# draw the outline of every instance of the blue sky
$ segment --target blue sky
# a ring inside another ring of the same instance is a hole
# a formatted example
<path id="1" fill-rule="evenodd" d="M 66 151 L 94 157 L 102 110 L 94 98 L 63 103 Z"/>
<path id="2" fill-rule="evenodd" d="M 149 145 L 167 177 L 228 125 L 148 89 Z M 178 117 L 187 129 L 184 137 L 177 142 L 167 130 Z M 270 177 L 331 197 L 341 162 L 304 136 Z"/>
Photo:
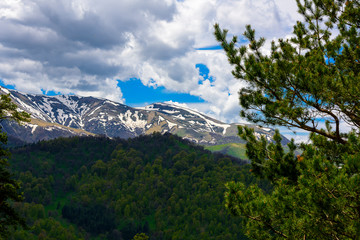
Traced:
<path id="1" fill-rule="evenodd" d="M 5 84 L 0 78 L 0 86 L 2 86 L 9 89 L 16 89 L 14 85 L 9 85 Z"/>
<path id="2" fill-rule="evenodd" d="M 118 81 L 118 85 L 121 89 L 123 94 L 123 98 L 125 99 L 125 104 L 132 106 L 142 106 L 153 103 L 158 102 L 172 101 L 176 102 L 187 103 L 201 103 L 206 102 L 198 96 L 194 96 L 187 93 L 182 93 L 170 91 L 161 86 L 160 87 L 146 86 L 142 83 L 140 79 L 130 79 L 127 81 Z"/>
<path id="3" fill-rule="evenodd" d="M 196 48 L 196 50 L 220 50 L 223 48 L 219 45 L 213 45 L 215 46 L 210 46 L 204 47 Z"/>

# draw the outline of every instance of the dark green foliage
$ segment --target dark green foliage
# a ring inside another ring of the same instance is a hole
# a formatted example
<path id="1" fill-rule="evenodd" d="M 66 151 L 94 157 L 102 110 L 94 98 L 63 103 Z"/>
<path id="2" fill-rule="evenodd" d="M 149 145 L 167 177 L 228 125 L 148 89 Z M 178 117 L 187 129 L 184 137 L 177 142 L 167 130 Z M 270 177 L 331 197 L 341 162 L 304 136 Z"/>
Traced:
<path id="1" fill-rule="evenodd" d="M 28 230 L 21 229 L 13 230 L 11 235 L 6 239 L 13 240 L 35 240 L 39 239 L 60 240 L 71 240 L 84 239 L 81 233 L 77 232 L 73 226 L 64 226 L 58 221 L 52 217 L 46 217 L 46 211 L 43 205 L 39 204 L 29 203 L 15 203 L 14 206 L 17 211 L 26 219 L 26 223 L 30 226 Z"/>
<path id="2" fill-rule="evenodd" d="M 131 220 L 124 223 L 123 222 L 124 227 L 121 228 L 121 234 L 123 239 L 132 239 L 138 233 L 146 232 L 147 233 L 150 231 L 148 222 L 146 222 L 142 225 L 143 224 L 137 224 L 133 221 Z"/>
<path id="3" fill-rule="evenodd" d="M 62 216 L 70 220 L 70 221 L 83 228 L 88 232 L 96 235 L 97 234 L 103 233 L 114 230 L 116 226 L 115 223 L 115 216 L 114 212 L 103 205 L 98 204 L 82 205 L 72 203 L 65 205 L 62 209 Z"/>
<path id="4" fill-rule="evenodd" d="M 56 139 L 46 142 L 42 142 L 12 149 L 14 156 L 11 161 L 14 171 L 18 173 L 19 179 L 23 182 L 25 199 L 26 201 L 39 203 L 48 204 L 51 199 L 52 191 L 59 192 L 66 190 L 73 190 L 76 179 L 72 176 L 76 173 L 86 172 L 97 160 L 102 159 L 109 162 L 113 150 L 118 144 L 125 141 L 119 139 L 113 140 L 103 137 L 90 137 L 84 138 L 74 137 L 72 138 L 62 138 Z"/>
<path id="5" fill-rule="evenodd" d="M 14 180 L 9 172 L 5 167 L 7 162 L 0 159 L 1 163 L 0 172 L 0 235 L 5 237 L 8 233 L 8 226 L 20 224 L 25 226 L 23 220 L 13 208 L 9 202 L 9 200 L 16 201 L 20 201 L 24 198 L 18 193 L 20 187 L 18 182 Z"/>
<path id="6" fill-rule="evenodd" d="M 281 178 L 286 178 L 290 182 L 297 182 L 300 173 L 297 168 L 298 160 L 295 156 L 296 145 L 294 144 L 293 140 L 288 144 L 289 152 L 285 153 L 284 148 L 281 143 L 281 138 L 280 134 L 277 129 L 273 137 L 273 142 L 269 143 L 263 136 L 260 140 L 256 140 L 253 129 L 239 127 L 239 134 L 243 139 L 247 140 L 246 149 L 247 147 L 246 153 L 252 161 L 251 162 L 251 170 L 254 174 L 264 178 L 268 179 L 273 182 Z"/>
<path id="7" fill-rule="evenodd" d="M 110 160 L 110 156 L 113 150 L 119 143 L 124 142 L 121 139 L 111 140 L 105 137 L 89 137 L 85 138 L 74 137 L 70 138 L 60 138 L 49 141 L 44 141 L 25 146 L 12 149 L 12 153 L 20 155 L 12 160 L 12 163 L 16 165 L 16 169 L 25 169 L 30 171 L 34 175 L 38 177 L 42 177 L 50 175 L 56 171 L 59 174 L 67 176 L 74 174 L 75 171 L 78 171 L 81 166 L 89 166 L 99 159 L 106 161 Z"/>
<path id="8" fill-rule="evenodd" d="M 297 127 L 311 132 L 309 144 L 301 144 L 301 155 L 294 156 L 296 147 L 292 141 L 288 145 L 290 152 L 285 153 L 278 131 L 274 137 L 274 142 L 269 143 L 263 138 L 257 141 L 252 130 L 247 128 L 241 128 L 239 132 L 242 138 L 247 141 L 247 153 L 252 165 L 251 171 L 257 176 L 270 181 L 273 186 L 272 191 L 267 192 L 255 185 L 247 186 L 240 182 L 228 182 L 226 193 L 226 206 L 234 216 L 242 216 L 247 235 L 255 239 L 359 239 L 360 233 L 360 133 L 360 110 L 359 106 L 360 86 L 360 2 L 356 0 L 297 0 L 299 11 L 304 17 L 304 22 L 298 22 L 294 27 L 294 37 L 288 40 L 281 39 L 277 42 L 272 42 L 271 54 L 267 55 L 262 54 L 263 39 L 256 40 L 254 30 L 247 26 L 244 35 L 250 42 L 249 46 L 235 47 L 238 39 L 234 37 L 229 43 L 226 39 L 227 30 L 222 30 L 216 24 L 215 33 L 216 37 L 222 44 L 231 64 L 235 67 L 232 75 L 247 82 L 249 86 L 240 91 L 240 103 L 243 108 L 241 115 L 253 122 L 291 127 Z M 345 122 L 354 129 L 346 132 L 339 127 Z"/>
<path id="9" fill-rule="evenodd" d="M 8 233 L 8 228 L 11 226 L 15 226 L 19 224 L 25 226 L 24 221 L 13 208 L 10 203 L 10 201 L 22 201 L 22 196 L 19 192 L 20 187 L 18 182 L 14 179 L 12 175 L 7 168 L 9 164 L 8 165 L 7 157 L 9 157 L 9 151 L 4 147 L 7 143 L 7 137 L 6 133 L 2 132 L 0 127 L 0 237 L 5 237 Z M 0 95 L 0 122 L 5 119 L 13 120 L 18 122 L 23 121 L 29 121 L 29 115 L 26 113 L 17 111 L 17 106 L 11 102 L 9 95 Z"/>
<path id="10" fill-rule="evenodd" d="M 233 215 L 248 218 L 244 222 L 249 236 L 256 239 L 279 239 L 283 238 L 298 239 L 302 238 L 311 239 L 358 239 L 360 222 L 359 214 L 360 204 L 359 198 L 360 194 L 360 163 L 359 159 L 360 147 L 360 138 L 358 134 L 350 133 L 347 145 L 339 144 L 322 136 L 312 134 L 311 139 L 313 144 L 302 144 L 302 156 L 292 157 L 293 153 L 275 157 L 272 144 L 266 144 L 260 147 L 258 142 L 248 142 L 253 147 L 259 147 L 256 151 L 263 152 L 266 157 L 260 164 L 258 155 L 253 154 L 249 150 L 249 157 L 252 161 L 253 171 L 256 175 L 269 179 L 274 187 L 272 194 L 267 194 L 261 189 L 254 185 L 248 187 L 241 183 L 231 182 L 227 184 L 226 199 L 226 206 Z M 244 137 L 249 139 L 251 134 L 247 133 Z"/>
<path id="11" fill-rule="evenodd" d="M 127 140 L 88 137 L 82 138 L 59 139 L 14 149 L 11 164 L 15 173 L 23 183 L 26 201 L 32 201 L 51 209 L 46 212 L 59 221 L 63 219 L 76 225 L 78 230 L 74 234 L 83 228 L 90 236 L 108 239 L 133 239 L 136 234 L 143 233 L 153 239 L 246 239 L 239 227 L 240 218 L 232 219 L 224 208 L 224 199 L 225 183 L 232 180 L 243 182 L 247 185 L 258 181 L 249 175 L 249 166 L 240 160 L 220 154 L 215 154 L 180 138 L 169 134 L 154 134 Z M 266 181 L 258 182 L 265 190 L 271 189 Z M 34 221 L 29 221 L 30 228 L 35 225 Z M 84 153 L 83 155 L 73 151 Z"/>

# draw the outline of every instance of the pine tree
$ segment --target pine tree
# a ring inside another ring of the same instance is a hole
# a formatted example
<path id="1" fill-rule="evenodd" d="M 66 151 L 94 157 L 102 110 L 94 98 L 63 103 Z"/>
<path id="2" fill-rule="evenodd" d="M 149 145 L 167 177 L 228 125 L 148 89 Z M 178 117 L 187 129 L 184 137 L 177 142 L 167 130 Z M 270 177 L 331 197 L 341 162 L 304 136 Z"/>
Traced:
<path id="1" fill-rule="evenodd" d="M 256 239 L 356 239 L 360 234 L 360 104 L 360 2 L 356 0 L 297 0 L 299 12 L 304 18 L 304 22 L 299 22 L 294 26 L 293 37 L 272 42 L 270 54 L 264 54 L 262 48 L 265 42 L 264 38 L 256 39 L 254 30 L 248 25 L 244 34 L 249 42 L 248 46 L 237 47 L 237 36 L 227 42 L 227 30 L 221 30 L 219 25 L 215 25 L 215 36 L 221 43 L 230 63 L 234 65 L 233 76 L 247 83 L 247 87 L 240 90 L 241 116 L 254 123 L 299 128 L 310 132 L 311 144 L 301 144 L 301 155 L 295 155 L 296 146 L 292 140 L 288 146 L 290 150 L 287 154 L 281 144 L 281 136 L 277 131 L 271 144 L 264 139 L 256 140 L 252 130 L 247 128 L 240 128 L 239 132 L 243 139 L 247 140 L 247 153 L 252 165 L 252 172 L 259 177 L 268 179 L 274 187 L 272 193 L 266 193 L 255 185 L 247 187 L 240 183 L 231 182 L 227 184 L 226 205 L 232 214 L 243 217 L 248 235 Z M 353 130 L 345 133 L 340 129 L 343 123 L 350 125 Z"/>
<path id="2" fill-rule="evenodd" d="M 11 226 L 20 224 L 25 226 L 24 220 L 21 218 L 11 205 L 9 201 L 22 201 L 22 194 L 19 194 L 19 189 L 20 187 L 18 182 L 12 178 L 12 175 L 7 168 L 8 164 L 7 157 L 9 157 L 9 151 L 5 147 L 7 141 L 7 137 L 6 133 L 2 132 L 0 127 L 0 237 L 6 237 L 8 233 L 8 227 Z M 0 122 L 6 119 L 10 120 L 14 120 L 18 122 L 23 121 L 29 121 L 30 116 L 26 113 L 17 110 L 17 106 L 12 102 L 9 95 L 0 95 Z"/>

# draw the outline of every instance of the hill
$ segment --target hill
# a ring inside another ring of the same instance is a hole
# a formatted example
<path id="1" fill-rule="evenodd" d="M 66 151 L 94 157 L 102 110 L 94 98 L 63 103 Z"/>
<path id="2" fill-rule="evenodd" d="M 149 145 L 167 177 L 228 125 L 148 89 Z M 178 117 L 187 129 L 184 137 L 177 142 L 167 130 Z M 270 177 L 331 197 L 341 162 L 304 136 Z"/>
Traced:
<path id="1" fill-rule="evenodd" d="M 249 166 L 242 161 L 222 154 L 215 154 L 179 137 L 169 134 L 156 133 L 127 140 L 101 137 L 84 137 L 62 138 L 21 147 L 12 150 L 11 167 L 16 176 L 22 183 L 26 203 L 15 203 L 17 209 L 21 211 L 30 225 L 30 230 L 17 229 L 13 231 L 12 239 L 38 239 L 40 235 L 51 237 L 56 233 L 58 239 L 96 238 L 107 239 L 132 239 L 136 233 L 144 232 L 152 239 L 246 239 L 240 228 L 240 219 L 230 217 L 224 207 L 223 196 L 225 189 L 224 184 L 229 181 L 239 181 L 247 184 L 255 183 L 256 179 L 249 174 Z M 262 182 L 262 186 L 268 190 L 268 185 Z"/>

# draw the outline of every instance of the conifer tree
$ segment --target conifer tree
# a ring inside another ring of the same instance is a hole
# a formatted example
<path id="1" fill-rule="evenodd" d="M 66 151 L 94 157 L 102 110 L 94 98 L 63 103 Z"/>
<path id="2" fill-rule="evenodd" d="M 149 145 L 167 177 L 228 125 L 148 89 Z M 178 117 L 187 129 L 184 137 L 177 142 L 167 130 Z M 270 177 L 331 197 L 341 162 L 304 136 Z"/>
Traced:
<path id="1" fill-rule="evenodd" d="M 295 155 L 296 146 L 292 140 L 288 146 L 290 150 L 287 154 L 281 144 L 280 134 L 276 132 L 273 143 L 269 143 L 263 138 L 257 141 L 251 129 L 239 128 L 240 136 L 247 141 L 247 153 L 252 165 L 252 172 L 259 177 L 268 179 L 274 187 L 272 193 L 266 193 L 255 185 L 247 187 L 240 183 L 227 183 L 226 206 L 232 214 L 243 217 L 247 235 L 256 239 L 357 239 L 360 234 L 360 89 L 360 0 L 297 0 L 298 10 L 304 18 L 303 22 L 297 22 L 293 31 L 293 37 L 289 39 L 280 39 L 271 43 L 271 52 L 265 55 L 263 49 L 265 38 L 255 38 L 255 31 L 248 25 L 244 34 L 250 44 L 238 47 L 237 37 L 227 40 L 227 30 L 220 29 L 219 25 L 215 24 L 215 36 L 227 54 L 230 64 L 234 65 L 233 75 L 248 84 L 239 92 L 242 109 L 241 115 L 250 121 L 263 125 L 272 125 L 299 128 L 310 132 L 311 144 L 301 144 L 301 155 Z M 354 130 L 347 132 L 342 131 L 341 124 L 348 124 Z"/>
<path id="2" fill-rule="evenodd" d="M 20 224 L 25 226 L 24 220 L 21 218 L 11 205 L 9 201 L 22 201 L 22 196 L 19 192 L 20 187 L 18 182 L 12 178 L 12 175 L 7 168 L 8 164 L 7 158 L 9 155 L 9 151 L 6 149 L 7 137 L 6 133 L 2 132 L 0 127 L 0 237 L 6 237 L 8 233 L 8 227 Z M 22 121 L 29 121 L 29 115 L 25 112 L 18 111 L 17 107 L 11 100 L 10 95 L 0 95 L 0 122 L 6 119 L 10 120 L 14 120 L 19 123 Z"/>

